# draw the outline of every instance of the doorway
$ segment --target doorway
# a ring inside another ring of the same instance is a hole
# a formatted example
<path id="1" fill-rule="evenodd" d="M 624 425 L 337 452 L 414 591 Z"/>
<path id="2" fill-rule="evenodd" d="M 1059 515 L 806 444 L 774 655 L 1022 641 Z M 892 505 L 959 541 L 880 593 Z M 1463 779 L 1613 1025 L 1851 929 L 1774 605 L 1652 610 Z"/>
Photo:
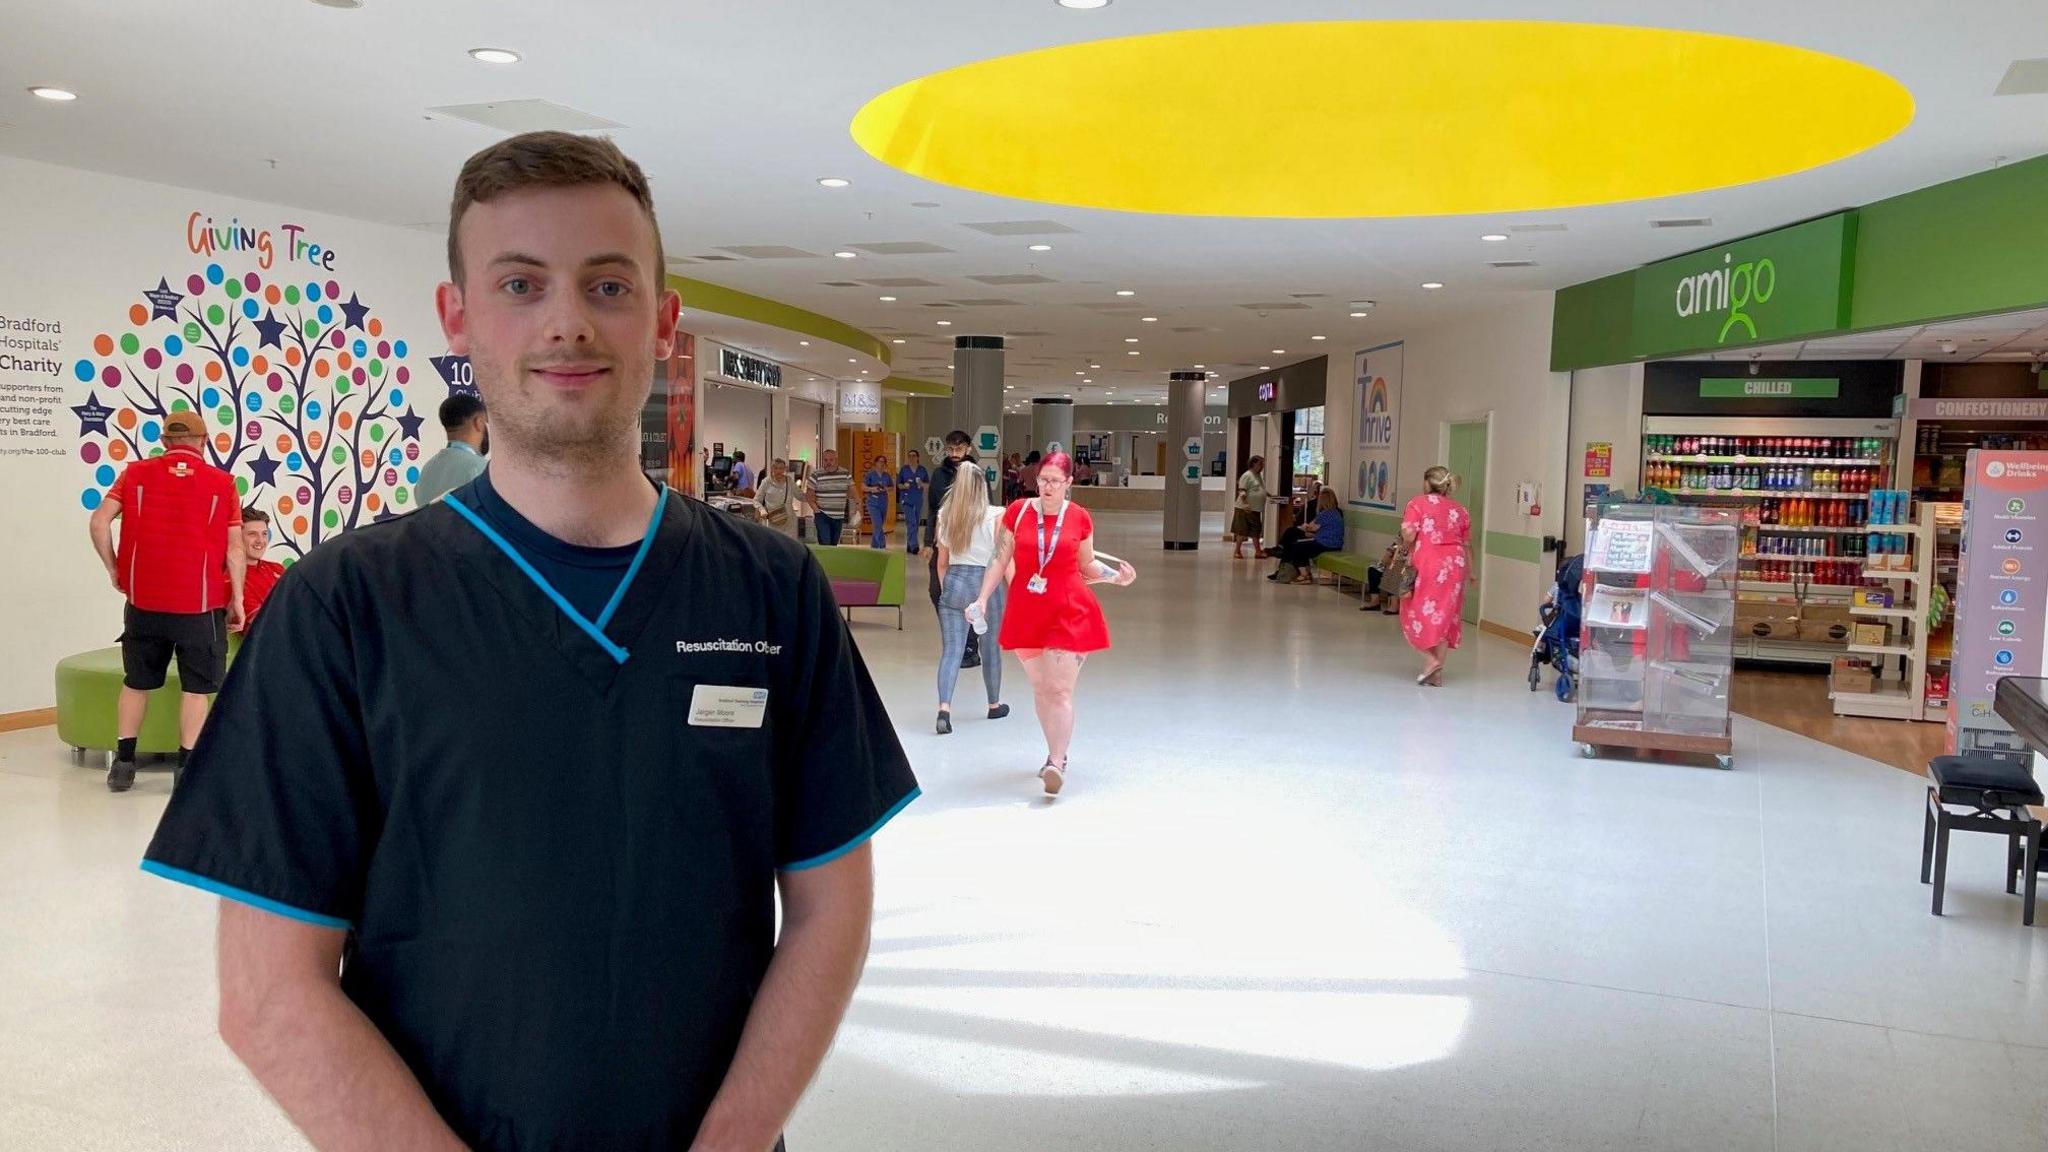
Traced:
<path id="1" fill-rule="evenodd" d="M 1446 465 L 1459 480 L 1458 496 L 1470 515 L 1471 531 L 1468 553 L 1472 581 L 1464 600 L 1462 619 L 1468 624 L 1477 625 L 1481 617 L 1480 593 L 1483 588 L 1483 569 L 1485 553 L 1485 531 L 1486 477 L 1489 419 L 1447 424 Z"/>

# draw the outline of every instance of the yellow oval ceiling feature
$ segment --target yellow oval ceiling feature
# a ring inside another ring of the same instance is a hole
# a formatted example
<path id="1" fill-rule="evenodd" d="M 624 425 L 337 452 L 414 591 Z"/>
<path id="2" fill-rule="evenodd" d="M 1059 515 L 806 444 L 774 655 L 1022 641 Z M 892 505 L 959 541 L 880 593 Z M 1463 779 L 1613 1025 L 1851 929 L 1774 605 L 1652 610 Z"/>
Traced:
<path id="1" fill-rule="evenodd" d="M 1746 184 L 1816 168 L 1878 145 L 1911 123 L 1915 102 L 1906 87 L 1874 68 L 1812 50 L 1742 38 L 1665 29 L 1547 22 L 1422 20 L 1286 23 L 1180 31 L 1066 45 L 968 64 L 900 85 L 871 100 L 851 121 L 853 139 L 883 163 L 940 184 L 1029 201 L 1145 213 L 1277 218 L 1402 217 L 1540 211 L 1663 197 Z"/>

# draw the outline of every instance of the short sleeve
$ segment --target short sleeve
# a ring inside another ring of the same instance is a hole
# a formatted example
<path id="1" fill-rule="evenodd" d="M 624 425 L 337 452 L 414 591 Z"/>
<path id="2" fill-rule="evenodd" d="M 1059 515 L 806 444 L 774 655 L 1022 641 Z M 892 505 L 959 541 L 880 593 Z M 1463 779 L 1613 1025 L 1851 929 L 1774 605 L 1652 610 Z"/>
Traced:
<path id="1" fill-rule="evenodd" d="M 368 862 L 381 820 L 370 770 L 349 634 L 300 569 L 286 572 L 263 609 L 264 625 L 251 631 L 229 673 L 206 727 L 144 857 L 143 870 L 284 916 L 328 927 L 346 928 L 358 919 Z"/>
<path id="2" fill-rule="evenodd" d="M 125 507 L 132 507 L 133 497 L 132 489 L 136 481 L 135 465 L 131 463 L 123 468 L 108 494 L 113 499 Z"/>
<path id="3" fill-rule="evenodd" d="M 775 809 L 776 860 L 782 871 L 799 871 L 828 864 L 862 845 L 919 795 L 918 785 L 869 673 L 842 621 L 828 580 L 816 559 L 806 555 L 798 594 L 797 666 L 783 697 L 797 703 L 777 726 Z"/>

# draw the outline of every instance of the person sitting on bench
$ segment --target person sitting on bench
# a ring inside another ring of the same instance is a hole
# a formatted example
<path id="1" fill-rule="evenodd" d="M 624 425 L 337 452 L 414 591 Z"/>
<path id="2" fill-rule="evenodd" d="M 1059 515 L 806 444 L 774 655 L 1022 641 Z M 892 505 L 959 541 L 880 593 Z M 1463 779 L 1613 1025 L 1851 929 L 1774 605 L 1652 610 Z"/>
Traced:
<path id="1" fill-rule="evenodd" d="M 1308 567 L 1315 557 L 1325 552 L 1342 550 L 1345 526 L 1334 489 L 1324 488 L 1318 495 L 1316 516 L 1308 533 L 1299 526 L 1290 527 L 1283 533 L 1277 551 L 1281 562 L 1267 579 L 1278 582 L 1288 579 L 1292 569 L 1291 582 L 1304 584 L 1313 582 Z"/>

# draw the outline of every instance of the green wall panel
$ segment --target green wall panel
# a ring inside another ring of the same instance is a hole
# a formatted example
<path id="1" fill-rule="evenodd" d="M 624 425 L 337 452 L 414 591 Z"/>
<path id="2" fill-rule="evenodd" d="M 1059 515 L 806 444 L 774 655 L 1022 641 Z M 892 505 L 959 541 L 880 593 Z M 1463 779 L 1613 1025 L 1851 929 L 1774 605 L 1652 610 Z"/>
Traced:
<path id="1" fill-rule="evenodd" d="M 1852 330 L 1873 330 L 1946 319 L 2048 306 L 2048 155 L 1872 204 L 1862 209 L 1855 287 L 1849 325 Z"/>

